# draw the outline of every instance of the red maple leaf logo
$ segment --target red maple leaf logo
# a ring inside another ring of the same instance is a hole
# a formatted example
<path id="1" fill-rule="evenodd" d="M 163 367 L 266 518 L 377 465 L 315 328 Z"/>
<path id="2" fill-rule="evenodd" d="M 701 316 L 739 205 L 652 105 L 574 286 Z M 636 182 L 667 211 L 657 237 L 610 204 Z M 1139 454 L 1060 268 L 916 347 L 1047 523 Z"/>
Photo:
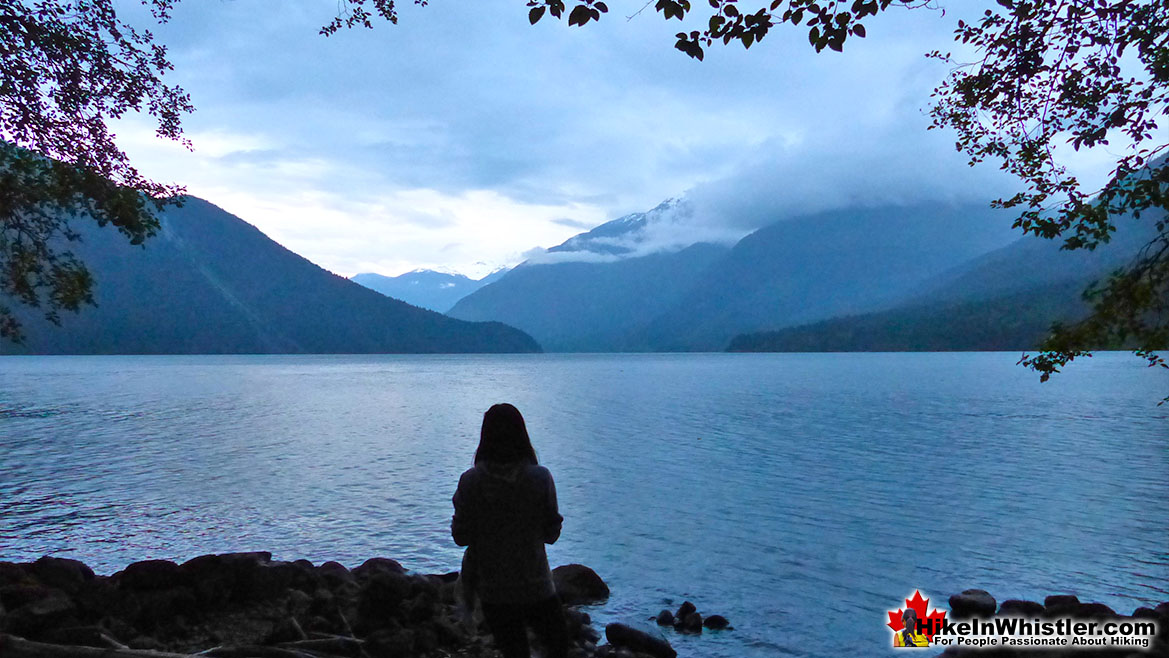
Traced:
<path id="1" fill-rule="evenodd" d="M 927 615 L 929 599 L 923 598 L 918 589 L 912 599 L 905 599 L 906 606 L 915 612 L 918 620 L 922 622 L 920 626 L 922 634 L 931 641 L 936 632 L 940 630 L 946 618 L 946 612 L 935 609 Z M 896 611 L 888 611 L 889 620 L 887 624 L 895 633 L 904 630 L 903 614 L 906 609 L 900 608 Z"/>

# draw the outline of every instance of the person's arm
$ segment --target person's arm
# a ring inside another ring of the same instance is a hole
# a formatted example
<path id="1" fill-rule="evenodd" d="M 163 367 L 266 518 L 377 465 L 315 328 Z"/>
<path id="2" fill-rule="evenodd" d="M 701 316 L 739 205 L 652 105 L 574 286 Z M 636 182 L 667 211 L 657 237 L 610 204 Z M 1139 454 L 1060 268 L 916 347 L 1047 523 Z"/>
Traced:
<path id="1" fill-rule="evenodd" d="M 556 542 L 560 535 L 562 527 L 563 517 L 559 514 L 557 496 L 554 482 L 550 472 L 545 470 L 547 475 L 546 484 L 546 494 L 545 515 L 543 531 L 545 543 L 552 544 Z"/>
<path id="2" fill-rule="evenodd" d="M 467 500 L 469 485 L 467 485 L 467 477 L 465 473 L 460 481 L 452 500 L 454 508 L 454 513 L 451 523 L 451 532 L 454 542 L 459 546 L 468 546 L 472 539 L 472 512 Z"/>

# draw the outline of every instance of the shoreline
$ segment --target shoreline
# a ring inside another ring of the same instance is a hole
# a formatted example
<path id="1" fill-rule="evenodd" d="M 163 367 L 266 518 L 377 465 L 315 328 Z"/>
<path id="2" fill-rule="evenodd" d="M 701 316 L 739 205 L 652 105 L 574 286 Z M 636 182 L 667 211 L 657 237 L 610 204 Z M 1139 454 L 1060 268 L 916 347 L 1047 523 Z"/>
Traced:
<path id="1" fill-rule="evenodd" d="M 481 623 L 469 622 L 459 604 L 457 573 L 419 574 L 409 572 L 393 559 L 376 557 L 351 570 L 338 562 L 273 561 L 269 552 L 206 554 L 179 564 L 166 560 L 138 561 L 111 575 L 99 575 L 81 561 L 47 556 L 30 563 L 0 562 L 0 655 L 21 658 L 51 658 L 69 656 L 148 657 L 201 655 L 216 658 L 397 658 L 420 656 L 486 657 L 496 655 Z M 573 658 L 617 654 L 597 647 L 601 635 L 592 627 L 589 615 L 575 606 L 603 601 L 610 592 L 594 571 L 582 565 L 566 565 L 553 570 L 557 587 L 566 603 L 565 612 Z"/>
<path id="2" fill-rule="evenodd" d="M 316 566 L 307 560 L 273 561 L 268 552 L 203 555 L 179 564 L 165 560 L 138 561 L 109 576 L 99 575 L 81 561 L 47 556 L 26 564 L 0 561 L 0 656 L 16 658 L 174 658 L 198 655 L 214 658 L 396 658 L 431 657 L 490 658 L 498 655 L 483 624 L 472 622 L 460 603 L 458 573 L 411 574 L 394 559 L 374 557 L 352 570 L 332 560 Z M 951 658 L 1006 658 L 1014 656 L 1146 658 L 1169 655 L 1169 602 L 1123 614 L 1100 603 L 1084 602 L 1069 594 L 1047 596 L 1043 603 L 1011 599 L 1000 603 L 984 590 L 968 590 L 950 597 L 948 617 L 966 619 L 1075 617 L 1090 620 L 1150 620 L 1158 622 L 1158 634 L 1149 648 L 1046 649 L 930 647 L 927 655 Z M 604 602 L 610 589 L 593 570 L 582 565 L 564 565 L 552 571 L 564 606 L 572 658 L 675 658 L 676 653 L 663 634 L 619 624 L 610 624 L 601 636 L 580 606 Z M 688 601 L 679 612 L 694 612 Z"/>

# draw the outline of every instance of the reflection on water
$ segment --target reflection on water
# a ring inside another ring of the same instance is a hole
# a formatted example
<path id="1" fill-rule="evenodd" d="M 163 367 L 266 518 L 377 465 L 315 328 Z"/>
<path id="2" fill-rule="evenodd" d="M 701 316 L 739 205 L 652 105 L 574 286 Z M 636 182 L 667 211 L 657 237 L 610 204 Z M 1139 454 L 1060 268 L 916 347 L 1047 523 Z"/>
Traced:
<path id="1" fill-rule="evenodd" d="M 338 560 L 352 566 L 373 555 L 393 556 L 415 571 L 457 570 L 460 554 L 449 538 L 450 496 L 475 447 L 481 412 L 496 401 L 512 401 L 524 412 L 541 459 L 556 475 L 565 522 L 563 539 L 549 551 L 552 563 L 580 562 L 594 566 L 611 585 L 615 595 L 594 617 L 640 621 L 685 599 L 731 618 L 735 632 L 672 640 L 694 656 L 869 655 L 890 644 L 883 613 L 917 588 L 939 600 L 968 586 L 986 589 L 1001 599 L 1069 591 L 1123 610 L 1169 599 L 1169 406 L 1157 407 L 1169 381 L 1126 355 L 1101 355 L 1042 386 L 1004 354 L 710 355 L 592 355 L 317 357 L 10 357 L 0 360 L 0 559 L 29 560 L 47 553 L 80 558 L 105 573 L 136 560 L 239 550 L 269 550 L 282 559 Z"/>

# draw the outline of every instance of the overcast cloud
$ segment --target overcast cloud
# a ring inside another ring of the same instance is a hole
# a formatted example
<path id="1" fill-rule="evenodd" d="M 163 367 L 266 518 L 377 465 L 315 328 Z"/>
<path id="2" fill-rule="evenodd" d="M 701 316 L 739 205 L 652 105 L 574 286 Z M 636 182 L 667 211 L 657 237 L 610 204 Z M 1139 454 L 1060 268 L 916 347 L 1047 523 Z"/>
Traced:
<path id="1" fill-rule="evenodd" d="M 868 22 L 868 38 L 848 43 L 845 54 L 812 52 L 803 31 L 780 27 L 748 52 L 736 47 L 710 49 L 705 63 L 691 60 L 672 48 L 678 21 L 665 22 L 650 10 L 626 21 L 642 3 L 619 4 L 599 23 L 580 29 L 546 19 L 532 27 L 519 0 L 436 1 L 424 8 L 403 2 L 400 23 L 322 37 L 317 32 L 337 8 L 333 1 L 285 0 L 277 8 L 262 0 L 186 0 L 156 35 L 171 47 L 175 79 L 190 92 L 198 111 L 185 122 L 196 152 L 157 140 L 149 123 L 135 118 L 118 125 L 120 141 L 148 175 L 176 183 L 247 220 L 289 248 L 342 275 L 371 271 L 391 275 L 426 266 L 481 275 L 502 264 L 516 264 L 534 246 L 553 246 L 582 230 L 688 192 L 695 220 L 713 235 L 738 235 L 787 215 L 845 205 L 933 198 L 990 198 L 1010 186 L 991 166 L 971 170 L 953 149 L 953 136 L 925 129 L 929 90 L 945 75 L 945 67 L 922 56 L 933 48 L 949 49 L 956 13 L 895 10 Z"/>

